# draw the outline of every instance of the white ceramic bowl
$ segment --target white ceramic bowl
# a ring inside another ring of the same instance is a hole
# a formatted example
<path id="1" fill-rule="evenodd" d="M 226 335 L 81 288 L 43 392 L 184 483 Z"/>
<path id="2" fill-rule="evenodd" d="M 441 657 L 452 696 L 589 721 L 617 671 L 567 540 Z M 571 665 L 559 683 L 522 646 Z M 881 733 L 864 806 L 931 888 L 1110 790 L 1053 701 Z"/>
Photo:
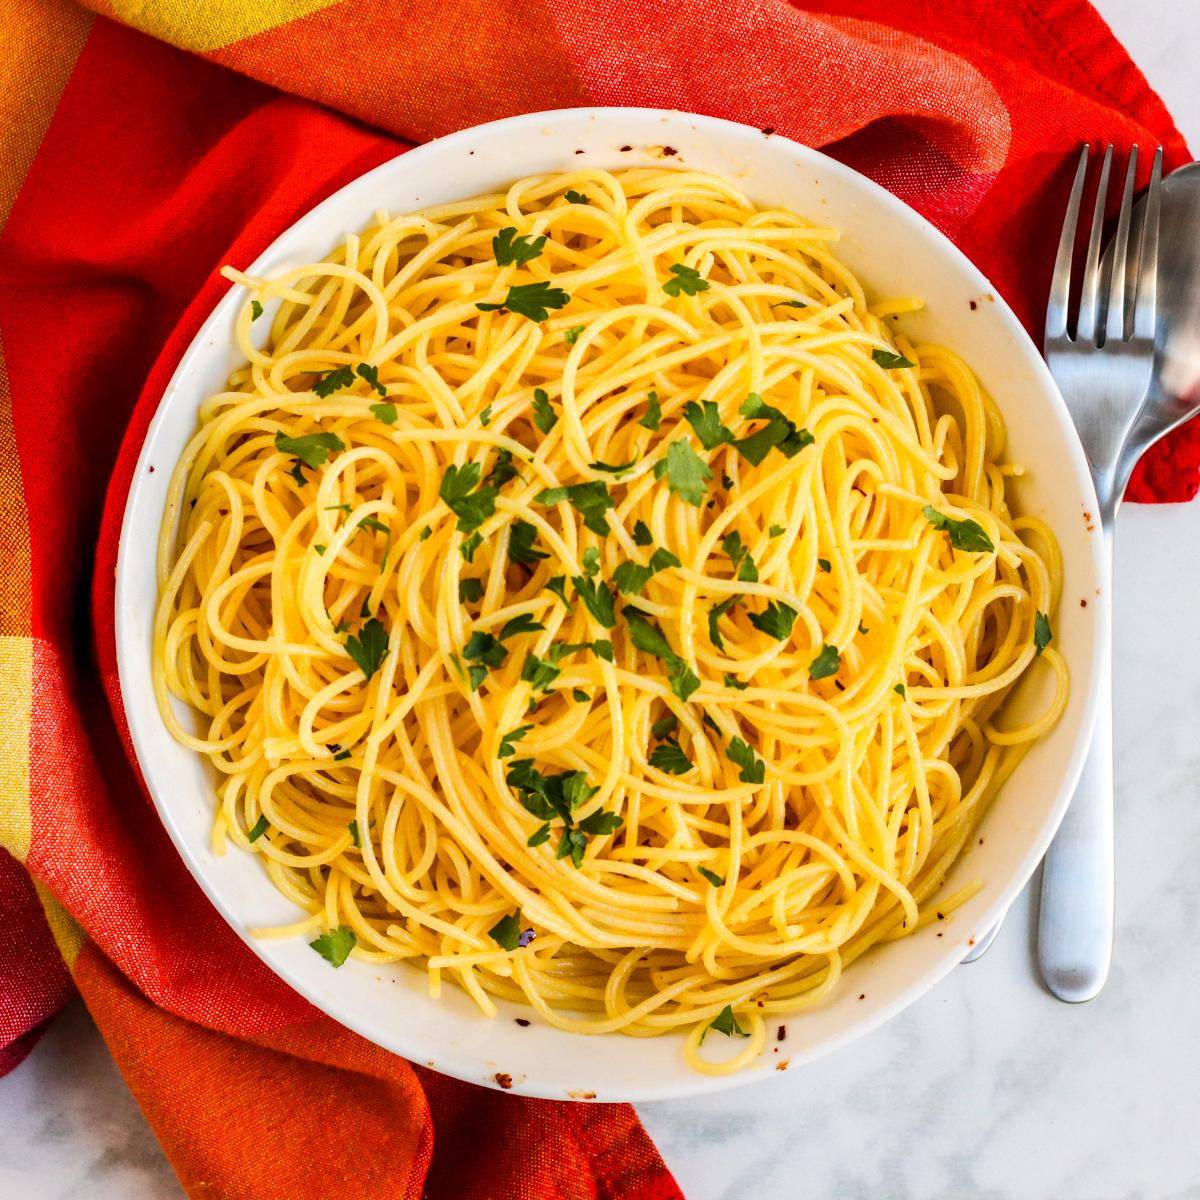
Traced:
<path id="1" fill-rule="evenodd" d="M 984 823 L 985 844 L 973 846 L 956 867 L 947 887 L 980 878 L 984 887 L 951 920 L 866 955 L 824 1007 L 788 1020 L 787 1057 L 792 1069 L 861 1035 L 900 1011 L 956 965 L 972 938 L 985 932 L 1015 898 L 1049 844 L 1078 777 L 1093 717 L 1093 693 L 1109 599 L 1098 593 L 1100 541 L 1083 514 L 1094 509 L 1093 487 L 1066 409 L 1033 343 L 987 281 L 951 243 L 896 198 L 847 167 L 791 141 L 725 121 L 661 110 L 609 108 L 540 113 L 491 123 L 432 142 L 384 164 L 337 192 L 279 237 L 249 270 L 262 276 L 326 256 L 347 233 L 361 229 L 379 208 L 398 213 L 491 191 L 521 176 L 589 166 L 617 168 L 663 161 L 663 145 L 677 149 L 671 163 L 727 176 L 757 203 L 786 207 L 844 231 L 838 252 L 875 296 L 919 294 L 928 302 L 925 314 L 905 319 L 902 329 L 946 343 L 962 354 L 1003 410 L 1010 432 L 1010 455 L 1029 469 L 1018 489 L 1019 510 L 1045 517 L 1061 539 L 1067 586 L 1053 632 L 1072 670 L 1071 701 L 1056 730 L 1034 747 L 1002 791 Z M 681 1055 L 681 1035 L 649 1039 L 574 1036 L 536 1023 L 522 1029 L 512 1019 L 524 1010 L 502 1003 L 500 1016 L 489 1021 L 454 986 L 430 1000 L 424 974 L 409 966 L 386 968 L 351 961 L 335 972 L 302 941 L 247 941 L 256 954 L 318 1008 L 379 1045 L 441 1072 L 493 1087 L 497 1071 L 511 1075 L 513 1090 L 542 1097 L 645 1101 L 722 1089 L 773 1073 L 780 1058 L 768 1047 L 760 1064 L 733 1076 L 711 1077 L 688 1070 Z M 232 330 L 241 295 L 231 288 L 184 355 L 148 431 L 127 502 L 116 579 L 116 632 L 122 696 L 138 760 L 163 822 L 200 886 L 236 930 L 294 920 L 297 912 L 272 886 L 256 857 L 233 850 L 218 858 L 208 847 L 213 783 L 202 759 L 174 742 L 159 719 L 151 689 L 151 628 L 156 599 L 154 551 L 171 469 L 195 428 L 198 404 L 222 387 L 237 361 Z"/>

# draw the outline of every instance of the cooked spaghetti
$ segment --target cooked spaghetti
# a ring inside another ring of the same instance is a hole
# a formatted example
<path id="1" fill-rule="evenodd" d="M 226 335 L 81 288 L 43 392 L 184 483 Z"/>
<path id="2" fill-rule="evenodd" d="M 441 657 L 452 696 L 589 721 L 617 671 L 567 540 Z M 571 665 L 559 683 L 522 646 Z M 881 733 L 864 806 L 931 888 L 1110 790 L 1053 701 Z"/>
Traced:
<path id="1" fill-rule="evenodd" d="M 989 801 L 1025 748 L 1059 718 L 1069 683 L 1050 631 L 1062 571 L 1054 538 L 1040 522 L 1008 511 L 1002 416 L 955 354 L 899 337 L 894 319 L 914 302 L 870 304 L 859 282 L 830 251 L 837 234 L 784 211 L 759 211 L 724 180 L 700 173 L 652 168 L 530 177 L 501 192 L 398 217 L 384 213 L 325 260 L 266 279 L 225 272 L 248 291 L 236 325 L 244 366 L 208 402 L 172 482 L 160 547 L 154 678 L 164 721 L 218 772 L 213 841 L 258 854 L 275 885 L 308 915 L 277 935 L 303 935 L 336 967 L 348 957 L 421 966 L 435 994 L 448 977 L 490 1014 L 501 996 L 563 1029 L 644 1036 L 679 1030 L 699 1070 L 734 1071 L 761 1051 L 766 1017 L 816 1005 L 865 949 L 919 928 Z M 1001 705 L 1036 661 L 1055 686 L 1043 715 L 1017 728 Z M 172 696 L 200 714 L 199 733 L 177 715 Z"/>

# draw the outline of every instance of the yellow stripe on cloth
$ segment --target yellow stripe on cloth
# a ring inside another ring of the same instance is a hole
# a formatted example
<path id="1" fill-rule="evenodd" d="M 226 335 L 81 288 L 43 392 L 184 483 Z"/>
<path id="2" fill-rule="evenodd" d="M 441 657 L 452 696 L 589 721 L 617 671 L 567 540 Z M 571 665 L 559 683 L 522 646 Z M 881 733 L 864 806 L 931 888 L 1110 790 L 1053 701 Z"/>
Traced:
<path id="1" fill-rule="evenodd" d="M 0 843 L 19 861 L 25 861 L 30 847 L 32 826 L 29 781 L 29 750 L 32 691 L 33 642 L 30 637 L 4 636 L 0 638 L 0 694 L 4 699 L 0 706 Z"/>
<path id="2" fill-rule="evenodd" d="M 90 29 L 94 18 L 69 0 L 0 0 L 0 22 L 5 34 L 5 69 L 0 72 L 0 227 L 4 223 L 36 153 Z"/>
<path id="3" fill-rule="evenodd" d="M 34 879 L 34 886 L 45 914 L 46 920 L 58 948 L 69 970 L 73 969 L 76 960 L 83 945 L 85 937 L 83 929 L 53 895 L 41 883 Z"/>
<path id="4" fill-rule="evenodd" d="M 224 0 L 104 0 L 93 5 L 96 9 L 175 46 L 195 52 L 206 52 L 264 32 L 330 6 L 337 0 L 257 0 L 253 3 Z"/>

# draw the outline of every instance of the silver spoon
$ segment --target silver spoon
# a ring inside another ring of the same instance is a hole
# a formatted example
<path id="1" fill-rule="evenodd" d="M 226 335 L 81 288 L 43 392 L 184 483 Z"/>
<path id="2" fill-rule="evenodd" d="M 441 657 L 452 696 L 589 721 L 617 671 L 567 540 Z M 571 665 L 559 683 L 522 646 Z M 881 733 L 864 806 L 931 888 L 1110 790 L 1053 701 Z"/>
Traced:
<path id="1" fill-rule="evenodd" d="M 1120 453 L 1115 476 L 1115 493 L 1121 497 L 1138 460 L 1151 445 L 1200 411 L 1200 161 L 1179 168 L 1163 182 L 1157 287 L 1158 293 L 1155 367 L 1149 393 Z M 988 950 L 1000 929 L 1003 919 L 980 937 L 962 961 L 975 962 Z M 1141 221 L 1141 201 L 1135 209 L 1135 220 Z"/>

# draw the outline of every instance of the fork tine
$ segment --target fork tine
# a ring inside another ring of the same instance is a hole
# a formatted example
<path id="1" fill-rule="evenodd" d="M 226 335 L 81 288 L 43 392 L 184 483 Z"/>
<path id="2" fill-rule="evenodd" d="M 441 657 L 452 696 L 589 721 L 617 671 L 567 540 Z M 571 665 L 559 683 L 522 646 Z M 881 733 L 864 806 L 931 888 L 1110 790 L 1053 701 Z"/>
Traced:
<path id="1" fill-rule="evenodd" d="M 1100 280 L 1100 252 L 1108 187 L 1114 147 L 1110 144 L 1106 147 L 1098 183 L 1082 284 L 1079 316 L 1077 324 L 1076 340 L 1090 342 L 1094 340 L 1099 319 L 1099 307 L 1101 295 Z"/>
<path id="2" fill-rule="evenodd" d="M 1163 150 L 1160 145 L 1156 150 L 1149 186 L 1144 205 L 1140 257 L 1140 266 L 1133 320 L 1133 337 L 1154 339 L 1156 328 L 1157 268 L 1161 201 Z"/>
<path id="3" fill-rule="evenodd" d="M 1126 262 L 1129 246 L 1129 232 L 1134 186 L 1138 157 L 1138 146 L 1132 145 L 1130 151 L 1129 161 L 1122 196 L 1117 228 L 1113 237 L 1110 288 L 1104 341 L 1120 341 L 1124 339 L 1126 312 Z"/>
<path id="4" fill-rule="evenodd" d="M 1053 272 L 1046 317 L 1045 335 L 1047 340 L 1065 335 L 1068 327 L 1069 301 L 1073 252 L 1078 216 L 1089 156 L 1089 147 L 1084 143 L 1068 202 Z"/>

